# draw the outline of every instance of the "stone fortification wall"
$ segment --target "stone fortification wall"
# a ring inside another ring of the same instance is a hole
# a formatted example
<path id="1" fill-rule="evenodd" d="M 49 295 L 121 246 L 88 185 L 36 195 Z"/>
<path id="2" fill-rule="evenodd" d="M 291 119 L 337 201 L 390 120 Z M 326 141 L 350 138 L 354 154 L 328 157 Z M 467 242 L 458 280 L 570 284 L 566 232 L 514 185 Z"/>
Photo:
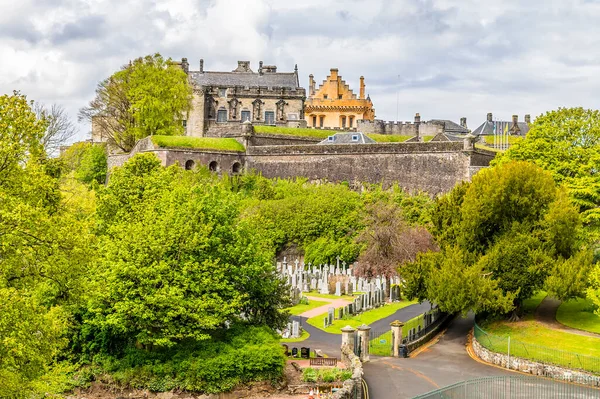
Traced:
<path id="1" fill-rule="evenodd" d="M 244 145 L 245 147 L 256 146 L 305 145 L 316 144 L 322 141 L 322 139 L 307 137 L 273 134 L 266 134 L 254 133 L 250 136 L 246 136 L 239 133 L 234 134 L 227 134 L 222 137 L 234 138 Z"/>
<path id="2" fill-rule="evenodd" d="M 341 350 L 342 360 L 352 372 L 352 377 L 344 382 L 342 388 L 333 394 L 333 399 L 352 399 L 356 397 L 361 398 L 362 396 L 362 385 L 363 369 L 361 361 L 348 344 L 342 344 Z M 356 391 L 356 396 L 353 395 Z"/>
<path id="3" fill-rule="evenodd" d="M 472 151 L 463 151 L 463 143 L 449 142 L 431 143 L 394 143 L 359 145 L 270 146 L 256 147 L 249 147 L 247 151 L 246 168 L 258 170 L 267 178 L 279 177 L 286 178 L 305 177 L 312 181 L 325 180 L 336 182 L 345 181 L 357 186 L 361 183 L 383 183 L 386 187 L 395 182 L 408 191 L 424 191 L 433 195 L 450 191 L 457 183 L 470 179 L 471 175 L 470 166 Z"/>
<path id="4" fill-rule="evenodd" d="M 412 123 L 413 122 L 395 122 L 379 120 L 370 121 L 368 120 L 357 120 L 357 130 L 364 133 L 387 134 L 411 136 L 434 136 L 444 132 L 444 126 L 443 122 L 435 121 Z"/>
<path id="5" fill-rule="evenodd" d="M 492 352 L 479 343 L 474 335 L 472 338 L 472 347 L 474 352 L 479 358 L 488 363 L 494 364 L 503 367 L 538 376 L 550 377 L 554 379 L 579 383 L 596 387 L 600 387 L 600 377 L 582 371 L 570 369 L 552 365 L 540 363 L 525 359 L 506 355 L 501 353 Z"/>

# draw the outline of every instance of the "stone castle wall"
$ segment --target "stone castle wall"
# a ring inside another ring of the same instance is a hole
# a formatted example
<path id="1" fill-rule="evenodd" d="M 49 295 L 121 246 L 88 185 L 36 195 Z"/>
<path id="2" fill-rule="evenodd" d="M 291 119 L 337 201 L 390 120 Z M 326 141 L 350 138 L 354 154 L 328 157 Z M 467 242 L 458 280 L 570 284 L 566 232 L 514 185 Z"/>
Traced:
<path id="1" fill-rule="evenodd" d="M 432 121 L 415 123 L 409 122 L 389 122 L 381 120 L 376 120 L 372 121 L 366 120 L 357 120 L 357 130 L 364 133 L 387 134 L 411 136 L 434 136 L 444 132 L 444 126 L 443 122 Z"/>

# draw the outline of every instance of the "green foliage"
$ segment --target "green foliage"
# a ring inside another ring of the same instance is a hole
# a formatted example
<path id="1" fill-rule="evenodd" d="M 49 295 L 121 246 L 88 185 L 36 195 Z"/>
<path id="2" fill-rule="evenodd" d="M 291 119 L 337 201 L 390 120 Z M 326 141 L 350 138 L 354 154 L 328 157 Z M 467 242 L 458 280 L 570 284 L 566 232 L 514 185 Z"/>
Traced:
<path id="1" fill-rule="evenodd" d="M 600 172 L 598 168 L 600 161 L 600 112 L 596 110 L 586 110 L 582 108 L 560 108 L 537 117 L 525 139 L 516 143 L 500 158 L 496 162 L 501 164 L 514 160 L 525 160 L 534 163 L 551 172 L 554 179 L 557 183 L 566 185 L 569 189 L 570 197 L 582 212 L 582 218 L 590 239 L 597 241 L 600 236 Z"/>
<path id="2" fill-rule="evenodd" d="M 96 92 L 96 98 L 80 111 L 80 119 L 88 119 L 104 136 L 109 138 L 109 144 L 117 146 L 126 152 L 130 151 L 139 139 L 152 135 L 183 135 L 182 120 L 186 119 L 186 114 L 191 108 L 192 90 L 188 83 L 187 74 L 170 60 L 165 60 L 159 53 L 134 60 L 107 79 L 99 83 Z"/>
<path id="3" fill-rule="evenodd" d="M 309 367 L 304 369 L 302 378 L 304 382 L 314 383 L 318 382 L 322 382 L 329 383 L 339 381 L 341 382 L 351 378 L 352 376 L 351 371 L 343 369 L 335 368 L 327 368 L 317 369 Z"/>
<path id="4" fill-rule="evenodd" d="M 255 133 L 264 134 L 274 134 L 295 136 L 306 137 L 311 137 L 319 139 L 325 139 L 333 133 L 329 130 L 325 130 L 306 128 L 299 128 L 281 127 L 275 126 L 257 125 L 253 127 Z"/>
<path id="5" fill-rule="evenodd" d="M 596 307 L 596 314 L 600 316 L 600 263 L 596 263 L 591 272 L 589 276 L 589 285 L 586 291 L 587 297 Z"/>
<path id="6" fill-rule="evenodd" d="M 82 182 L 89 184 L 93 183 L 102 184 L 105 182 L 107 173 L 107 155 L 105 146 L 101 145 L 91 145 L 83 154 L 79 166 L 75 171 L 75 177 Z"/>
<path id="7" fill-rule="evenodd" d="M 390 134 L 382 134 L 368 133 L 370 134 L 366 134 L 366 136 L 376 141 L 376 142 L 387 143 L 392 143 L 403 142 L 415 136 L 400 135 Z"/>
<path id="8" fill-rule="evenodd" d="M 580 222 L 577 210 L 568 200 L 564 191 L 557 189 L 551 175 L 535 165 L 524 162 L 512 162 L 483 171 L 475 176 L 472 182 L 457 186 L 452 192 L 438 199 L 432 213 L 432 231 L 442 249 L 441 254 L 425 254 L 404 271 L 409 296 L 435 301 L 442 310 L 452 312 L 473 310 L 477 312 L 505 313 L 514 308 L 518 310 L 521 302 L 546 285 L 558 298 L 567 298 L 580 292 L 585 284 L 585 264 L 590 261 L 578 257 Z M 568 279 L 560 278 L 567 273 L 571 274 Z"/>
<path id="9" fill-rule="evenodd" d="M 220 150 L 229 151 L 244 152 L 245 150 L 244 146 L 236 140 L 231 138 L 192 137 L 186 136 L 152 136 L 151 139 L 154 144 L 159 147 L 183 148 L 206 149 Z"/>

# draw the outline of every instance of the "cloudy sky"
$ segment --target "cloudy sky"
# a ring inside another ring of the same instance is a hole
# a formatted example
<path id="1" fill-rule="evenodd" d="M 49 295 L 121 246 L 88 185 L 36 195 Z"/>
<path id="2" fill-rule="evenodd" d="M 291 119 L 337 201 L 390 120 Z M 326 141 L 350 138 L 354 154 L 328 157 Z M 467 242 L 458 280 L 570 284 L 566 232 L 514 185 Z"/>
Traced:
<path id="1" fill-rule="evenodd" d="M 175 59 L 187 57 L 193 69 L 197 69 L 199 58 L 205 59 L 205 70 L 233 70 L 237 60 L 250 60 L 255 69 L 260 59 L 267 64 L 276 64 L 279 71 L 291 71 L 298 63 L 302 86 L 308 87 L 308 74 L 313 73 L 318 83 L 325 78 L 330 68 L 335 67 L 357 93 L 359 75 L 365 75 L 367 90 L 375 105 L 377 118 L 387 120 L 411 120 L 417 111 L 425 119 L 459 119 L 465 115 L 472 130 L 484 121 L 487 112 L 493 112 L 495 117 L 509 119 L 512 114 L 533 116 L 561 106 L 600 107 L 600 0 L 205 0 L 0 0 L 0 94 L 19 90 L 30 98 L 48 104 L 56 103 L 64 106 L 75 121 L 78 109 L 92 99 L 97 82 L 108 76 L 132 58 L 156 52 Z M 88 138 L 89 127 L 81 123 L 78 139 Z"/>

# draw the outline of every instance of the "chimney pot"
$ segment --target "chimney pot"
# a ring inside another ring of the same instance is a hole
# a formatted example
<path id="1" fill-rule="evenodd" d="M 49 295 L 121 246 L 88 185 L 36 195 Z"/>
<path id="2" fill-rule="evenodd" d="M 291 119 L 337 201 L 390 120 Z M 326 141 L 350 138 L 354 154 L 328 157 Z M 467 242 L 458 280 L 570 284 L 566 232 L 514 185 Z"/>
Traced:
<path id="1" fill-rule="evenodd" d="M 187 74 L 189 73 L 189 64 L 187 58 L 182 58 L 181 65 L 182 70 Z"/>
<path id="2" fill-rule="evenodd" d="M 338 69 L 336 68 L 331 68 L 330 71 L 330 76 L 331 80 L 337 80 L 338 76 Z"/>
<path id="3" fill-rule="evenodd" d="M 524 118 L 526 123 L 529 124 L 531 123 L 531 118 L 530 114 L 526 114 Z"/>
<path id="4" fill-rule="evenodd" d="M 492 122 L 493 120 L 493 115 L 491 112 L 487 114 L 487 120 L 488 122 Z"/>
<path id="5" fill-rule="evenodd" d="M 465 128 L 467 128 L 467 119 L 466 117 L 462 117 L 460 120 L 460 125 Z"/>
<path id="6" fill-rule="evenodd" d="M 204 73 L 204 69 L 203 68 L 204 64 L 204 60 L 202 59 L 200 59 L 199 67 L 199 71 L 200 73 Z"/>
<path id="7" fill-rule="evenodd" d="M 518 123 L 518 115 L 513 115 L 512 118 L 513 125 L 517 125 Z"/>
<path id="8" fill-rule="evenodd" d="M 420 115 L 419 113 L 416 113 L 414 118 L 414 122 L 416 123 L 420 123 L 421 120 Z"/>
<path id="9" fill-rule="evenodd" d="M 365 91 L 364 76 L 360 76 L 360 86 L 359 99 L 364 99 L 365 97 Z"/>

